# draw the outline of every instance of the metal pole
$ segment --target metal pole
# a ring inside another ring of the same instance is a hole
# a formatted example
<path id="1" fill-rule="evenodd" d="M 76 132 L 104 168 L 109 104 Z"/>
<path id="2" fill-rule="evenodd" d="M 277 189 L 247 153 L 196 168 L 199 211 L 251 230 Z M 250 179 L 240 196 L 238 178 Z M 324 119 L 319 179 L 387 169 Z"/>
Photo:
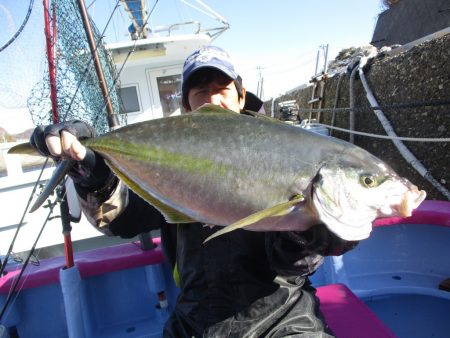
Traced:
<path id="1" fill-rule="evenodd" d="M 58 193 L 60 201 L 61 219 L 64 238 L 64 248 L 66 260 L 66 268 L 74 267 L 73 249 L 71 237 L 71 229 L 72 231 L 71 222 L 71 217 L 67 197 L 66 189 L 64 180 L 59 190 L 58 189 Z"/>
<path id="2" fill-rule="evenodd" d="M 95 67 L 104 99 L 106 100 L 106 105 L 108 117 L 108 123 L 111 130 L 119 127 L 119 124 L 117 116 L 114 111 L 111 100 L 106 83 L 103 71 L 98 54 L 94 38 L 90 24 L 84 0 L 78 0 L 78 4 L 83 23 L 89 44 Z M 152 249 L 154 246 L 150 236 L 146 233 L 139 235 L 141 243 L 141 247 L 144 249 Z"/>
<path id="3" fill-rule="evenodd" d="M 55 29 L 56 25 L 54 21 L 53 22 L 53 41 L 51 32 L 49 10 L 49 0 L 43 0 L 44 12 L 45 33 L 46 39 L 46 44 L 48 65 L 50 82 L 50 92 L 52 107 L 52 119 L 53 123 L 58 123 L 58 111 L 57 107 L 56 86 L 56 75 L 55 52 Z M 53 13 L 53 19 L 55 20 L 55 16 Z"/>
<path id="4" fill-rule="evenodd" d="M 327 67 L 328 53 L 328 49 L 329 45 L 327 43 L 324 48 L 324 69 L 323 73 L 326 74 L 327 72 Z"/>
<path id="5" fill-rule="evenodd" d="M 52 18 L 52 27 L 50 27 L 49 6 L 49 0 L 43 0 L 44 10 L 44 17 L 46 41 L 48 65 L 49 69 L 50 85 L 50 91 L 52 106 L 52 119 L 53 123 L 59 123 L 59 116 L 57 102 L 57 97 L 56 74 L 57 70 L 56 63 L 56 36 L 57 32 L 56 27 L 56 14 L 55 9 L 53 9 Z M 63 228 L 64 244 L 66 263 L 66 268 L 74 267 L 73 249 L 71 237 L 71 230 L 70 219 L 67 224 L 65 220 L 69 219 L 69 210 L 64 183 L 60 187 L 60 193 L 62 197 L 60 203 L 60 208 Z"/>
<path id="6" fill-rule="evenodd" d="M 317 52 L 316 61 L 315 70 L 313 78 L 317 76 L 318 71 L 318 67 L 320 55 L 320 46 Z"/>
<path id="7" fill-rule="evenodd" d="M 88 16 L 87 11 L 84 0 L 78 0 L 78 4 L 81 16 L 92 56 L 94 60 L 94 64 L 99 81 L 101 90 L 104 98 L 106 100 L 106 104 L 108 124 L 111 129 L 116 129 L 119 125 L 117 115 L 115 114 L 111 100 L 100 61 L 97 51 L 95 40 L 93 35 Z"/>

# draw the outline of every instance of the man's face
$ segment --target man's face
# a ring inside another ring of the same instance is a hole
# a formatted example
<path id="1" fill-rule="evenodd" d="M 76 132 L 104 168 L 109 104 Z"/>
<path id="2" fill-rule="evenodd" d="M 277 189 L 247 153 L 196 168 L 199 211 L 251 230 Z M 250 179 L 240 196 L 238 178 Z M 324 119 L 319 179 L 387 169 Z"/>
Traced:
<path id="1" fill-rule="evenodd" d="M 192 111 L 207 103 L 209 103 L 223 107 L 239 113 L 243 107 L 246 99 L 239 97 L 234 81 L 226 75 L 219 71 L 209 70 L 210 73 L 205 76 L 204 79 L 201 78 L 193 84 L 188 93 L 188 100 L 191 110 Z"/>

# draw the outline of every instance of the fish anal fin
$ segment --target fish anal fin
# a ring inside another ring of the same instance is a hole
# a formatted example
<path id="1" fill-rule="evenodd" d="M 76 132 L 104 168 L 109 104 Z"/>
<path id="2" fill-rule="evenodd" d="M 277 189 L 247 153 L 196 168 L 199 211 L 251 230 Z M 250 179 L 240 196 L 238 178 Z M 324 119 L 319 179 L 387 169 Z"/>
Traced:
<path id="1" fill-rule="evenodd" d="M 293 206 L 304 201 L 304 197 L 301 195 L 296 195 L 290 200 L 274 206 L 252 214 L 232 224 L 231 224 L 209 236 L 204 242 L 205 243 L 214 238 L 235 230 L 242 228 L 255 223 L 263 219 L 268 217 L 283 216 L 289 214 L 293 210 Z"/>

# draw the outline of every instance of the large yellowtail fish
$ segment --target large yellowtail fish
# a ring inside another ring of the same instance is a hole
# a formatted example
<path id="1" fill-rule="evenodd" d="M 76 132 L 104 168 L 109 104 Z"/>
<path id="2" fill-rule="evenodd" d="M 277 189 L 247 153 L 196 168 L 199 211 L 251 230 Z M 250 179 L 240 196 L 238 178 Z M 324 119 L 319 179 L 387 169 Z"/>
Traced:
<path id="1" fill-rule="evenodd" d="M 336 235 L 346 240 L 360 240 L 369 237 L 374 219 L 393 216 L 410 216 L 412 211 L 425 199 L 426 194 L 406 179 L 398 176 L 390 167 L 368 152 L 350 143 L 334 138 L 321 135 L 265 117 L 257 118 L 235 113 L 212 105 L 206 105 L 196 112 L 129 125 L 99 137 L 87 140 L 84 144 L 103 156 L 113 171 L 133 190 L 161 212 L 169 223 L 183 223 L 196 221 L 226 227 L 214 234 L 211 238 L 238 228 L 256 231 L 302 231 L 322 222 Z"/>

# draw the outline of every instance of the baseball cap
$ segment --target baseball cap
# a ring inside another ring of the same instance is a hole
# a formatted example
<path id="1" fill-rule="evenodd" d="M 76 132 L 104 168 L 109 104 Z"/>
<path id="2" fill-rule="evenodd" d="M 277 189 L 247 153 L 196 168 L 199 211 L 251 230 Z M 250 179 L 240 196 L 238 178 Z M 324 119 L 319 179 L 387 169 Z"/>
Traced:
<path id="1" fill-rule="evenodd" d="M 220 70 L 232 79 L 236 80 L 239 76 L 235 69 L 232 61 L 230 57 L 227 52 L 220 48 L 215 46 L 208 46 L 200 49 L 192 53 L 185 61 L 183 68 L 183 72 L 182 76 L 183 80 L 183 92 L 186 88 L 185 89 L 185 85 L 193 73 L 198 70 L 204 68 L 214 68 Z"/>

